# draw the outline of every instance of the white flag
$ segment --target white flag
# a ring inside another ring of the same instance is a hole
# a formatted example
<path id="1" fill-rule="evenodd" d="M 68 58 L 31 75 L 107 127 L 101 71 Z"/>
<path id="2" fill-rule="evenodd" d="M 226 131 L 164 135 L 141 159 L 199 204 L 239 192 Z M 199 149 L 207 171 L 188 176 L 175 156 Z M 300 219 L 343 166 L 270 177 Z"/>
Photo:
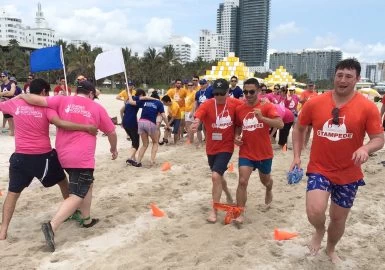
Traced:
<path id="1" fill-rule="evenodd" d="M 122 52 L 122 48 L 111 51 L 104 52 L 98 55 L 97 56 L 95 60 L 95 78 L 96 80 L 119 73 L 125 72 L 125 68 L 123 56 Z"/>

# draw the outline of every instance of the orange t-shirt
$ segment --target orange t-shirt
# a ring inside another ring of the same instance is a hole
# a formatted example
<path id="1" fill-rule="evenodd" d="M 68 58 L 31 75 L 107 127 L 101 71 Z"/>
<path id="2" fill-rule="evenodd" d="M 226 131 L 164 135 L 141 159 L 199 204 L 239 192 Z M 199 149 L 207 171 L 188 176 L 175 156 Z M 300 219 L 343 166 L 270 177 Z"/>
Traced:
<path id="1" fill-rule="evenodd" d="M 172 88 L 167 91 L 166 96 L 167 94 L 170 98 L 178 103 L 180 108 L 182 112 L 185 110 L 185 99 L 187 95 L 187 90 L 183 88 L 180 88 L 178 91 L 176 88 Z"/>
<path id="2" fill-rule="evenodd" d="M 205 102 L 201 104 L 195 114 L 195 117 L 199 119 L 203 123 L 206 130 L 206 153 L 209 155 L 214 155 L 222 152 L 226 152 L 233 153 L 234 149 L 234 143 L 235 127 L 234 123 L 235 119 L 235 111 L 236 107 L 242 104 L 243 102 L 237 99 L 227 97 L 226 100 L 226 104 L 218 104 L 216 105 L 215 98 L 209 99 Z M 221 137 L 221 140 L 213 140 L 213 137 Z"/>
<path id="3" fill-rule="evenodd" d="M 306 90 L 302 92 L 300 96 L 300 100 L 302 101 L 305 100 L 305 101 L 314 97 L 318 96 L 318 93 L 316 91 L 312 91 Z"/>
<path id="4" fill-rule="evenodd" d="M 242 127 L 242 139 L 243 143 L 240 147 L 239 156 L 241 158 L 246 158 L 254 161 L 258 161 L 273 158 L 273 151 L 269 135 L 270 126 L 263 122 L 258 120 L 255 116 L 254 111 L 257 108 L 261 110 L 263 116 L 270 118 L 274 118 L 279 117 L 278 113 L 275 106 L 271 103 L 266 103 L 262 105 L 259 101 L 255 106 L 251 106 L 245 103 L 240 106 L 236 108 L 236 126 Z"/>
<path id="5" fill-rule="evenodd" d="M 365 133 L 372 135 L 384 133 L 378 109 L 373 102 L 367 99 L 360 94 L 356 93 L 354 97 L 346 104 L 339 109 L 339 126 L 332 123 L 333 117 L 331 113 L 335 105 L 332 96 L 332 90 L 306 102 L 299 117 L 299 123 L 304 126 L 312 124 L 314 133 L 307 173 L 319 173 L 329 178 L 331 182 L 342 185 L 354 182 L 363 178 L 363 174 L 360 167 L 354 164 L 352 158 L 353 153 L 363 145 Z"/>

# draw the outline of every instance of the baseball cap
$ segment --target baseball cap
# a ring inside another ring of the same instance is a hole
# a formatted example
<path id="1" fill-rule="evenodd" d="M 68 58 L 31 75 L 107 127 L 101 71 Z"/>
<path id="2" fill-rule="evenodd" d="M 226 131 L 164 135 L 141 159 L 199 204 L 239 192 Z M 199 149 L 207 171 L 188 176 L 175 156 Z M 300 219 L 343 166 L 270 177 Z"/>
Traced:
<path id="1" fill-rule="evenodd" d="M 212 87 L 213 87 L 213 94 L 218 93 L 225 93 L 227 92 L 229 88 L 229 84 L 227 80 L 220 78 L 222 79 L 219 79 L 215 80 Z"/>
<path id="2" fill-rule="evenodd" d="M 207 80 L 205 79 L 201 79 L 199 82 L 200 86 L 201 85 L 207 84 Z"/>
<path id="3" fill-rule="evenodd" d="M 128 81 L 127 85 L 130 86 L 134 86 L 134 83 L 132 81 Z"/>
<path id="4" fill-rule="evenodd" d="M 1 76 L 4 76 L 9 77 L 9 76 L 8 72 L 4 71 L 2 73 L 1 71 Z"/>
<path id="5" fill-rule="evenodd" d="M 293 85 L 289 87 L 288 90 L 295 90 L 297 88 Z"/>
<path id="6" fill-rule="evenodd" d="M 12 81 L 17 82 L 16 78 L 14 77 L 10 77 L 10 79 L 8 80 Z"/>
<path id="7" fill-rule="evenodd" d="M 81 81 L 83 82 L 79 82 L 77 86 L 77 89 L 83 89 L 89 92 L 93 92 L 93 93 L 96 99 L 97 97 L 97 95 L 95 87 L 90 82 L 86 81 Z"/>

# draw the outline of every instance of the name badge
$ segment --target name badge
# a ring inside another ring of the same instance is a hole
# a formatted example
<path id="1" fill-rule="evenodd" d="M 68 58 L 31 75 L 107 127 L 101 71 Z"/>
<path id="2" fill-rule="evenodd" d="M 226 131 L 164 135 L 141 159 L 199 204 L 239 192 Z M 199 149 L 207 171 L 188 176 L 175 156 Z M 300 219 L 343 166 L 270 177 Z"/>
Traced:
<path id="1" fill-rule="evenodd" d="M 220 133 L 212 133 L 212 140 L 215 141 L 221 141 L 222 139 L 222 134 Z"/>

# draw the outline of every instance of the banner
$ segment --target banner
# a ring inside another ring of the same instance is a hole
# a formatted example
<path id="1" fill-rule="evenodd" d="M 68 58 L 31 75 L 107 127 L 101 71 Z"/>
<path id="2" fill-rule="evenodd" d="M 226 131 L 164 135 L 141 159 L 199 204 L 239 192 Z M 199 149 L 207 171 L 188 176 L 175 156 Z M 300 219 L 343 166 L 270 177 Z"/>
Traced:
<path id="1" fill-rule="evenodd" d="M 121 48 L 119 48 L 119 49 L 102 53 L 97 56 L 95 60 L 95 78 L 96 80 L 116 74 L 120 73 L 125 72 L 125 69 L 124 60 Z"/>

